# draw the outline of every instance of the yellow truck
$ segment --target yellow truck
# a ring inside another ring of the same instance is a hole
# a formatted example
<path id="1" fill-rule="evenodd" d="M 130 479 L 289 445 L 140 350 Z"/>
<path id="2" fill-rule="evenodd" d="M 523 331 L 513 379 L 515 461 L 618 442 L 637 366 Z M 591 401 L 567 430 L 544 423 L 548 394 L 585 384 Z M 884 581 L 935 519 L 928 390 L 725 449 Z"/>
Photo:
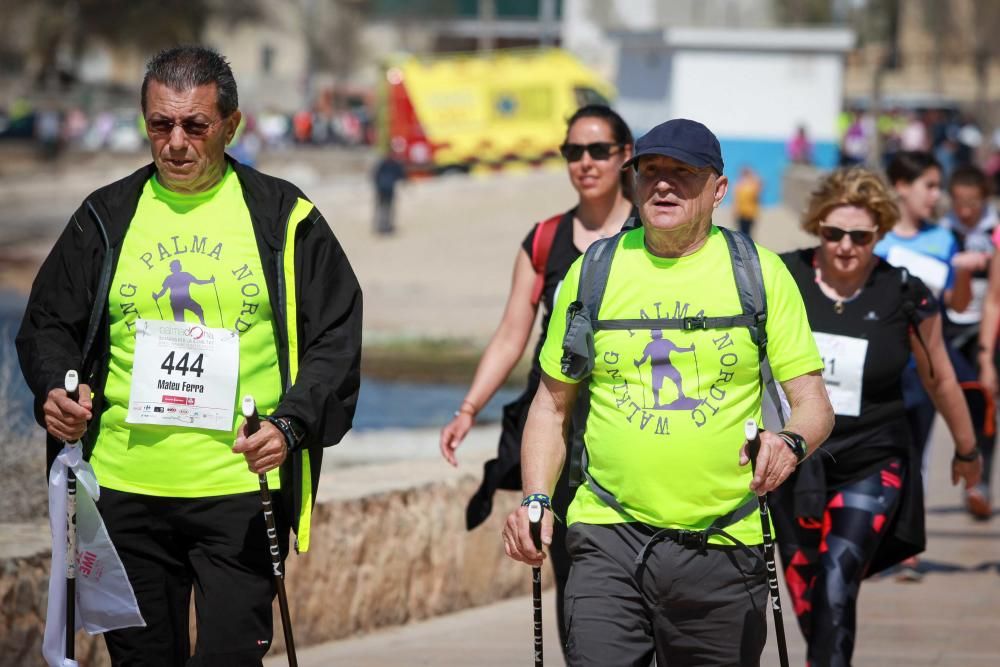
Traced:
<path id="1" fill-rule="evenodd" d="M 612 86 L 561 48 L 502 50 L 486 54 L 436 56 L 428 59 L 409 56 L 395 58 L 385 67 L 378 113 L 378 142 L 382 151 L 402 161 L 411 172 L 437 173 L 499 167 L 515 162 L 535 164 L 558 157 L 558 148 L 564 137 L 566 120 L 577 108 L 589 104 L 607 104 L 615 92 Z"/>

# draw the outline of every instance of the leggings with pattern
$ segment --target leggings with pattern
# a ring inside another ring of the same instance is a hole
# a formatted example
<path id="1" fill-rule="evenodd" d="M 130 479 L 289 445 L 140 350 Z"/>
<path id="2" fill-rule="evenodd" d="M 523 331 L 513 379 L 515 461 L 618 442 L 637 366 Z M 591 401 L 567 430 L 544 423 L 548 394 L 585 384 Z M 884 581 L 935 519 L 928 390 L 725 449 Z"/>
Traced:
<path id="1" fill-rule="evenodd" d="M 808 644 L 807 667 L 846 667 L 850 665 L 855 641 L 857 599 L 861 582 L 883 536 L 883 530 L 895 512 L 900 500 L 904 467 L 900 459 L 892 458 L 872 474 L 828 493 L 822 521 L 794 518 L 787 501 L 778 505 L 773 513 L 785 577 L 800 628 Z M 790 501 L 790 492 L 781 499 Z"/>

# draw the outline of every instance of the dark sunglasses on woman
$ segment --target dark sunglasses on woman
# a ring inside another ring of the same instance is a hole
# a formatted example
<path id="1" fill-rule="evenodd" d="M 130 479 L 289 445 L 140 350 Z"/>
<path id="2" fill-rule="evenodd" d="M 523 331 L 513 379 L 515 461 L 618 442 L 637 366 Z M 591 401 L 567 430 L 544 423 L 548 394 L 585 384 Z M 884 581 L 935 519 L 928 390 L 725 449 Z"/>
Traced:
<path id="1" fill-rule="evenodd" d="M 823 240 L 835 243 L 841 241 L 845 235 L 849 236 L 853 244 L 859 246 L 865 246 L 870 244 L 875 238 L 875 232 L 870 230 L 845 230 L 838 227 L 822 225 L 819 228 L 819 233 Z"/>
<path id="2" fill-rule="evenodd" d="M 620 144 L 605 142 L 597 142 L 584 145 L 584 144 L 565 143 L 560 148 L 561 155 L 569 162 L 575 162 L 580 160 L 586 151 L 592 159 L 602 161 L 608 159 L 618 151 L 613 150 L 622 146 Z"/>

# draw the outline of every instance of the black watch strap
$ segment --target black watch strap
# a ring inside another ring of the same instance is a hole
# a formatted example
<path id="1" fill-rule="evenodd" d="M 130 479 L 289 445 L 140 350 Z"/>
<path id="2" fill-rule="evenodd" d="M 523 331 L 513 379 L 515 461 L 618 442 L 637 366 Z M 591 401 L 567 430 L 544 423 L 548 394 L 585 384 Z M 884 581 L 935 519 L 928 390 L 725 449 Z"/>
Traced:
<path id="1" fill-rule="evenodd" d="M 271 423 L 279 429 L 284 437 L 289 452 L 297 451 L 300 447 L 305 434 L 301 424 L 297 419 L 285 416 L 269 416 L 265 419 Z"/>
<path id="2" fill-rule="evenodd" d="M 804 437 L 797 433 L 790 431 L 781 431 L 777 433 L 785 442 L 795 455 L 798 463 L 802 463 L 808 452 L 807 446 Z"/>
<path id="3" fill-rule="evenodd" d="M 968 454 L 963 455 L 956 451 L 954 454 L 954 459 L 959 461 L 966 462 L 972 462 L 976 461 L 979 457 L 981 452 L 978 446 L 975 446 L 972 451 Z"/>

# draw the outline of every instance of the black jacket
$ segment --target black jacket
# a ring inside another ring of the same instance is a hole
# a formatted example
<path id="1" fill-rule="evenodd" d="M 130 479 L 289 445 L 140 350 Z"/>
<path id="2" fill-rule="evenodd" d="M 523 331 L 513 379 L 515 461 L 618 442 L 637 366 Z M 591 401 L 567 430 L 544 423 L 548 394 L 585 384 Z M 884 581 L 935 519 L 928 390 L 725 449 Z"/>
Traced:
<path id="1" fill-rule="evenodd" d="M 317 486 L 323 447 L 338 443 L 351 426 L 359 389 L 362 310 L 362 292 L 347 258 L 323 217 L 294 185 L 229 160 L 240 181 L 254 230 L 274 316 L 274 331 L 284 392 L 274 415 L 294 417 L 305 426 L 306 435 L 301 448 L 289 455 L 281 470 L 282 488 L 292 490 L 289 521 L 298 534 L 301 551 L 308 549 L 308 521 Z M 107 305 L 109 288 L 123 243 L 143 188 L 156 169 L 151 163 L 125 178 L 92 192 L 74 214 L 36 276 L 16 342 L 22 372 L 35 398 L 35 419 L 45 427 L 41 408 L 50 389 L 62 386 L 67 369 L 77 369 L 94 394 L 93 418 L 83 439 L 84 457 L 90 457 L 99 428 L 110 352 Z M 50 465 L 63 444 L 49 436 L 47 452 Z M 288 326 L 289 303 L 294 307 L 295 322 Z M 294 261 L 285 261 L 290 252 Z"/>

